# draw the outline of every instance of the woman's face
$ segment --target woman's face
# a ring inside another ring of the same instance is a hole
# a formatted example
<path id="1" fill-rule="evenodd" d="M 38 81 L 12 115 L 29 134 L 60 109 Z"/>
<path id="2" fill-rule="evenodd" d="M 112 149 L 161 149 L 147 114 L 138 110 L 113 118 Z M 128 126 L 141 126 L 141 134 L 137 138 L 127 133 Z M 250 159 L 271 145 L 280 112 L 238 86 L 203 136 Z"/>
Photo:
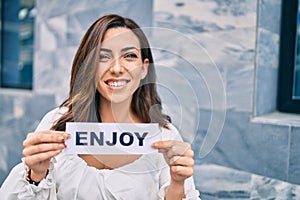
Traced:
<path id="1" fill-rule="evenodd" d="M 101 45 L 100 54 L 100 58 L 98 74 L 98 80 L 97 89 L 101 95 L 104 99 L 113 103 L 130 102 L 132 95 L 136 90 L 139 86 L 140 82 L 147 74 L 148 69 L 149 61 L 148 59 L 142 60 L 141 52 L 140 47 L 140 43 L 138 37 L 128 28 L 119 27 L 117 28 L 111 28 L 107 30 L 104 36 L 104 39 Z"/>

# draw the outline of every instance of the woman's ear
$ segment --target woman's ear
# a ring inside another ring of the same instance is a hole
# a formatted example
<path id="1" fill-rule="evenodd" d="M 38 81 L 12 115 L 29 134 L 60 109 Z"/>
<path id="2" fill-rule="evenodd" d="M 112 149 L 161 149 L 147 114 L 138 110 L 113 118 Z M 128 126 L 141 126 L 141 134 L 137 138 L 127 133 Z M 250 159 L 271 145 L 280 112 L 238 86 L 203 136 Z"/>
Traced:
<path id="1" fill-rule="evenodd" d="M 148 72 L 149 63 L 149 59 L 147 58 L 143 61 L 142 70 L 142 74 L 141 79 L 144 79 L 146 76 Z"/>

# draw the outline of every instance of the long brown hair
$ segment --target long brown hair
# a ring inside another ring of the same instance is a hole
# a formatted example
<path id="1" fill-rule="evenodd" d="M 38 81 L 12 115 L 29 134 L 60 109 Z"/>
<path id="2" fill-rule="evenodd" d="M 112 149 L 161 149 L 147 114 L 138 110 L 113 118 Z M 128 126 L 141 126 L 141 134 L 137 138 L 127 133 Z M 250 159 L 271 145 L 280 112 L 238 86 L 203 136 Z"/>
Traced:
<path id="1" fill-rule="evenodd" d="M 142 59 L 143 61 L 147 58 L 149 62 L 148 72 L 145 78 L 141 80 L 139 88 L 134 92 L 131 103 L 131 108 L 133 112 L 142 122 L 147 123 L 154 122 L 158 123 L 163 127 L 168 128 L 168 122 L 170 118 L 162 113 L 161 101 L 157 93 L 156 86 L 156 76 L 154 67 L 154 63 L 150 47 L 147 39 L 145 35 L 138 25 L 133 20 L 116 15 L 110 14 L 112 15 L 106 15 L 98 19 L 89 27 L 84 36 L 78 49 L 73 61 L 71 73 L 69 96 L 59 107 L 67 107 L 67 111 L 59 118 L 51 129 L 64 131 L 66 122 L 101 122 L 99 111 L 101 109 L 99 104 L 101 96 L 97 90 L 97 76 L 96 76 L 99 58 L 99 50 L 105 34 L 107 30 L 111 28 L 122 27 L 130 29 L 138 38 L 140 43 Z"/>

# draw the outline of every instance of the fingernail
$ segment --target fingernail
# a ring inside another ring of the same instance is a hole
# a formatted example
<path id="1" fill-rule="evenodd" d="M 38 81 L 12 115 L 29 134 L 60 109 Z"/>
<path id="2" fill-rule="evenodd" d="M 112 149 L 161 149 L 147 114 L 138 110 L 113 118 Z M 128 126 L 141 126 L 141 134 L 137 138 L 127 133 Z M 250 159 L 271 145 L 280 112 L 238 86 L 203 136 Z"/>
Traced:
<path id="1" fill-rule="evenodd" d="M 64 145 L 63 143 L 65 149 L 67 146 L 64 142 Z"/>
<path id="2" fill-rule="evenodd" d="M 157 146 L 158 148 L 158 143 L 154 142 L 156 143 L 152 143 L 152 147 L 156 148 Z"/>
<path id="3" fill-rule="evenodd" d="M 67 133 L 65 134 L 64 134 L 66 138 L 67 139 L 71 138 L 71 134 Z"/>

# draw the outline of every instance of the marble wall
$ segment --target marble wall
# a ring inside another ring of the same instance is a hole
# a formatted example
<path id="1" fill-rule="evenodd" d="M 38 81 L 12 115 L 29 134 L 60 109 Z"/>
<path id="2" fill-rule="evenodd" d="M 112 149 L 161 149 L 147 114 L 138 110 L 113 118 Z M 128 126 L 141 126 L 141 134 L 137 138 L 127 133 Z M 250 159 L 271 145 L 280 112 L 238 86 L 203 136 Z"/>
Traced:
<path id="1" fill-rule="evenodd" d="M 67 95 L 70 66 L 77 46 L 84 31 L 93 20 L 106 13 L 117 13 L 133 18 L 143 27 L 148 36 L 153 49 L 157 69 L 159 89 L 163 100 L 165 112 L 172 117 L 174 123 L 180 130 L 184 139 L 191 142 L 195 151 L 197 187 L 205 189 L 200 180 L 204 179 L 201 175 L 202 166 L 208 166 L 205 170 L 211 169 L 210 173 L 214 174 L 213 164 L 247 172 L 300 185 L 300 160 L 299 149 L 300 145 L 299 126 L 286 123 L 282 123 L 278 120 L 274 123 L 264 119 L 265 115 L 276 111 L 276 91 L 278 64 L 278 58 L 281 0 L 195 0 L 177 1 L 171 0 L 139 1 L 71 0 L 61 1 L 57 0 L 49 1 L 37 0 L 36 37 L 35 41 L 34 88 L 33 92 L 22 92 L 0 89 L 1 104 L 0 126 L 5 132 L 0 133 L 7 140 L 1 140 L 0 167 L 0 183 L 12 166 L 21 159 L 21 143 L 27 132 L 33 130 L 43 113 L 58 105 Z"/>
<path id="2" fill-rule="evenodd" d="M 300 198 L 300 185 L 293 184 L 275 179 L 270 178 L 247 172 L 212 164 L 203 164 L 195 167 L 197 177 L 201 177 L 205 181 L 200 180 L 196 180 L 196 184 L 201 191 L 201 200 L 227 200 L 231 199 L 242 200 L 260 200 L 264 199 L 289 200 L 296 200 Z"/>
<path id="3" fill-rule="evenodd" d="M 212 163 L 246 171 L 299 184 L 299 174 L 300 164 L 297 158 L 299 146 L 297 130 L 297 125 L 289 123 L 283 123 L 276 115 L 272 115 L 273 120 L 265 120 L 264 115 L 276 112 L 276 95 L 279 52 L 279 41 L 281 1 L 268 0 L 254 1 L 250 0 L 240 1 L 233 0 L 223 1 L 216 0 L 175 2 L 171 1 L 155 1 L 154 12 L 154 25 L 178 31 L 197 43 L 204 49 L 209 59 L 199 52 L 196 47 L 185 48 L 189 42 L 173 42 L 175 51 L 180 53 L 180 58 L 174 59 L 167 59 L 169 64 L 186 76 L 190 83 L 192 89 L 196 94 L 197 104 L 185 103 L 181 104 L 183 110 L 193 110 L 198 109 L 198 118 L 193 118 L 193 112 L 186 112 L 179 124 L 188 124 L 192 121 L 198 121 L 195 137 L 186 137 L 193 140 L 193 146 L 198 156 L 197 164 Z M 214 73 L 202 74 L 195 78 L 195 72 L 189 71 L 189 68 L 208 70 L 207 66 L 218 69 L 219 75 L 209 76 Z M 209 132 L 210 127 L 215 121 L 223 125 L 220 135 Z M 211 139 L 210 143 L 215 145 L 208 155 L 201 156 L 201 152 L 208 142 L 207 137 Z M 222 98 L 224 94 L 226 101 L 225 108 L 213 106 L 214 98 Z M 179 115 L 176 111 L 179 105 L 167 105 L 172 114 Z M 185 58 L 194 61 L 192 66 L 183 61 Z M 215 110 L 219 110 L 221 114 L 212 119 Z M 225 89 L 225 95 L 221 84 L 217 85 L 220 79 Z M 220 96 L 214 94 L 215 89 Z M 168 41 L 166 35 L 163 41 Z M 225 111 L 226 117 L 221 116 Z M 166 59 L 163 55 L 159 59 Z M 184 137 L 186 132 L 182 131 Z M 296 115 L 295 119 L 299 121 Z"/>

